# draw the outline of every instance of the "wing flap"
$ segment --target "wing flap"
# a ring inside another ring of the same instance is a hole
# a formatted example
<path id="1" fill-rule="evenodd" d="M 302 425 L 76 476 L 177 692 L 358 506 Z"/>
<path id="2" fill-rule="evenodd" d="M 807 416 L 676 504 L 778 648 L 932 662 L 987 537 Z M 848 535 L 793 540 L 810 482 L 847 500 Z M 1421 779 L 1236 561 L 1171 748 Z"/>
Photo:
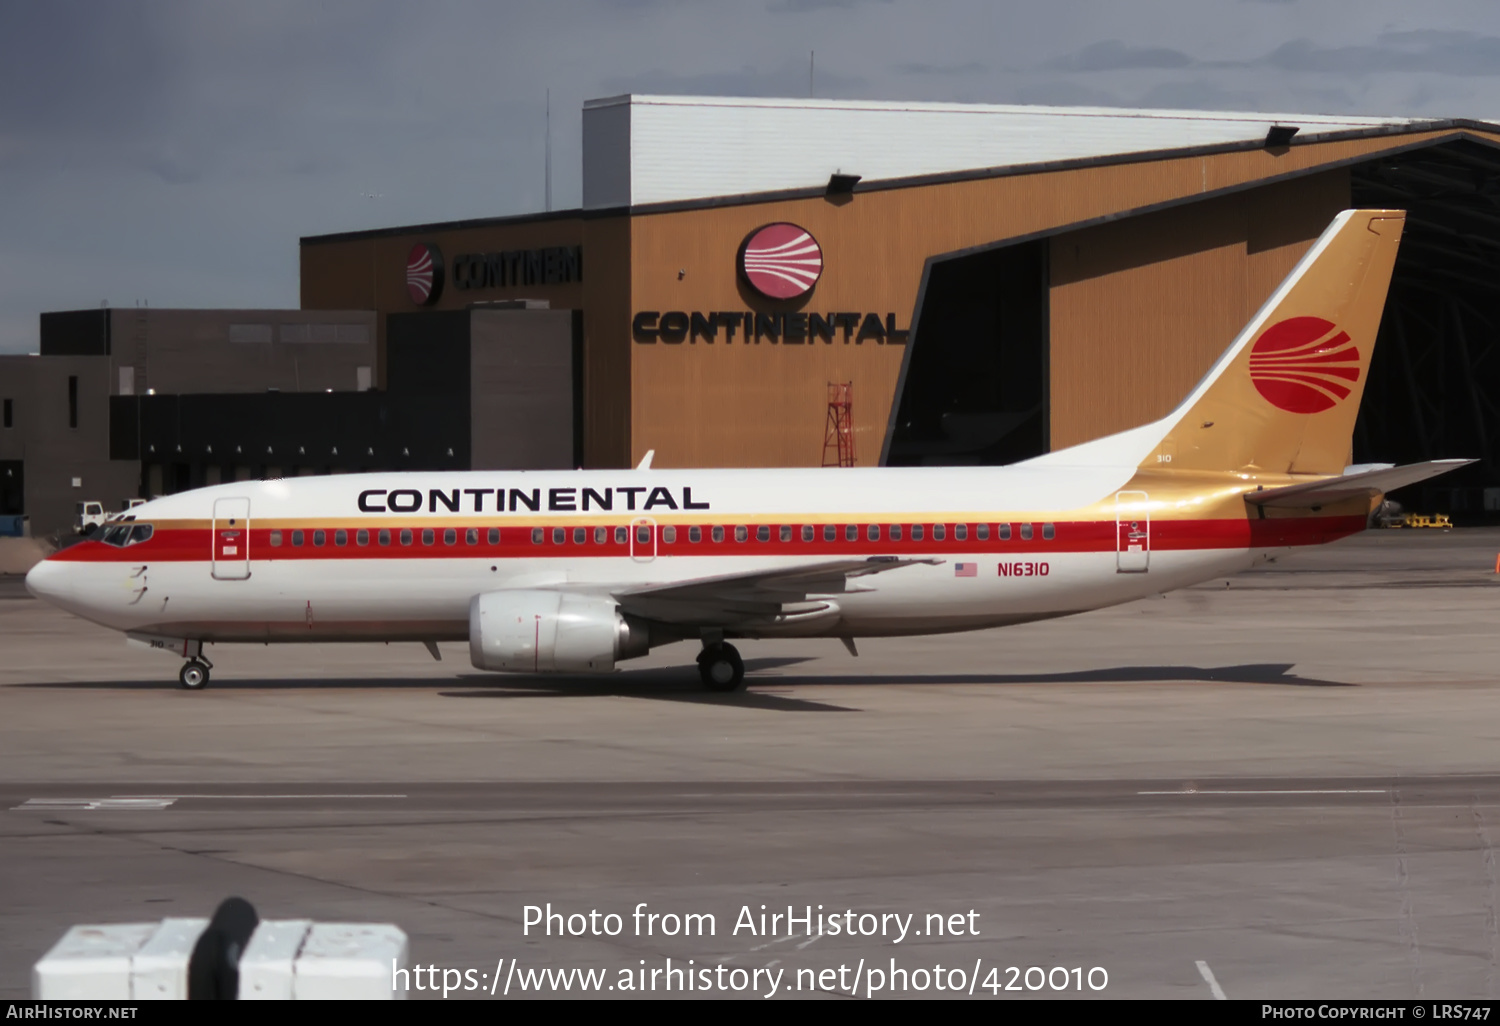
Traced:
<path id="1" fill-rule="evenodd" d="M 854 580 L 916 564 L 936 565 L 943 560 L 878 557 L 870 559 L 850 559 L 767 569 L 689 580 L 628 586 L 611 592 L 623 611 L 666 623 L 716 625 L 791 617 L 801 619 L 837 610 L 831 602 L 818 602 L 818 598 L 872 589 L 850 584 Z"/>

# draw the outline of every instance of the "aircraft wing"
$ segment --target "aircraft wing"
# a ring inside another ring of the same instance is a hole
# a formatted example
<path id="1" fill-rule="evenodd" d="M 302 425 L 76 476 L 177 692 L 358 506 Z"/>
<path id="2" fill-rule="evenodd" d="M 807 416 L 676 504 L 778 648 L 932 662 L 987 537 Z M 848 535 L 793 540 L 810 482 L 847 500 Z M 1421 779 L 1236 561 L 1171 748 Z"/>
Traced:
<path id="1" fill-rule="evenodd" d="M 709 626 L 809 619 L 837 610 L 830 598 L 841 593 L 874 590 L 857 584 L 858 579 L 916 564 L 937 565 L 942 559 L 906 559 L 891 557 L 837 560 L 671 582 L 633 585 L 611 590 L 622 611 L 660 622 Z"/>
<path id="2" fill-rule="evenodd" d="M 1245 501 L 1258 506 L 1304 508 L 1323 505 L 1359 496 L 1376 496 L 1465 466 L 1477 461 L 1465 459 L 1450 459 L 1421 462 L 1398 467 L 1379 468 L 1301 483 L 1245 493 Z"/>

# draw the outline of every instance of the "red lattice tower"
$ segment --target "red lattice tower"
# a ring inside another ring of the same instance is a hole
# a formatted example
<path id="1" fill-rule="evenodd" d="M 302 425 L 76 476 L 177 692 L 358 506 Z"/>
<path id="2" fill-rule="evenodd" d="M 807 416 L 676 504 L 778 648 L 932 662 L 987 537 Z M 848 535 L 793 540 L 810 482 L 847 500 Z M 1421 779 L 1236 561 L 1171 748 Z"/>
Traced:
<path id="1" fill-rule="evenodd" d="M 852 382 L 828 384 L 828 410 L 822 461 L 822 466 L 854 467 L 856 458 L 852 422 Z"/>

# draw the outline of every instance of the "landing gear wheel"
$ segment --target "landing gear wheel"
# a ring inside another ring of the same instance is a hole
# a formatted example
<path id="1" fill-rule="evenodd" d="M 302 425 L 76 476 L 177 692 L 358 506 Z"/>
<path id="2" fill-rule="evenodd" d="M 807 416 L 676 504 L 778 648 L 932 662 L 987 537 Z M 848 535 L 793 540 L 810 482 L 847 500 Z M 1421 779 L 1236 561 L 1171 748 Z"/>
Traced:
<path id="1" fill-rule="evenodd" d="M 203 662 L 195 659 L 184 664 L 179 674 L 179 680 L 183 688 L 190 690 L 201 690 L 207 686 L 210 676 L 209 666 Z"/>
<path id="2" fill-rule="evenodd" d="M 706 646 L 697 658 L 700 677 L 706 689 L 716 692 L 731 692 L 741 688 L 744 678 L 744 664 L 737 650 L 730 644 L 720 643 Z"/>

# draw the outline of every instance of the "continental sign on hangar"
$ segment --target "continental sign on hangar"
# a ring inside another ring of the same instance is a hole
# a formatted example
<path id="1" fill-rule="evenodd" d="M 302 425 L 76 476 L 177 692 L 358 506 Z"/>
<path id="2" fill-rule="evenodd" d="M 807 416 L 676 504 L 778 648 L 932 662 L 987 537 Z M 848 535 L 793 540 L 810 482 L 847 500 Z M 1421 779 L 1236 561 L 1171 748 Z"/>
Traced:
<path id="1" fill-rule="evenodd" d="M 1390 461 L 1456 453 L 1486 457 L 1466 484 L 1476 489 L 1494 476 L 1487 442 L 1500 398 L 1500 356 L 1486 360 L 1500 317 L 1500 127 L 1454 120 L 633 95 L 587 102 L 583 115 L 583 208 L 564 212 L 423 225 L 303 238 L 300 250 L 304 309 L 375 309 L 381 334 L 422 332 L 423 316 L 513 306 L 572 310 L 575 452 L 590 467 L 630 466 L 654 448 L 657 466 L 808 466 L 822 461 L 829 382 L 853 382 L 853 432 L 860 465 L 1006 463 L 1160 417 L 1188 390 L 1338 211 L 1351 206 L 1403 207 L 1411 212 L 1352 459 Z M 525 392 L 525 366 L 516 367 L 515 394 Z"/>

